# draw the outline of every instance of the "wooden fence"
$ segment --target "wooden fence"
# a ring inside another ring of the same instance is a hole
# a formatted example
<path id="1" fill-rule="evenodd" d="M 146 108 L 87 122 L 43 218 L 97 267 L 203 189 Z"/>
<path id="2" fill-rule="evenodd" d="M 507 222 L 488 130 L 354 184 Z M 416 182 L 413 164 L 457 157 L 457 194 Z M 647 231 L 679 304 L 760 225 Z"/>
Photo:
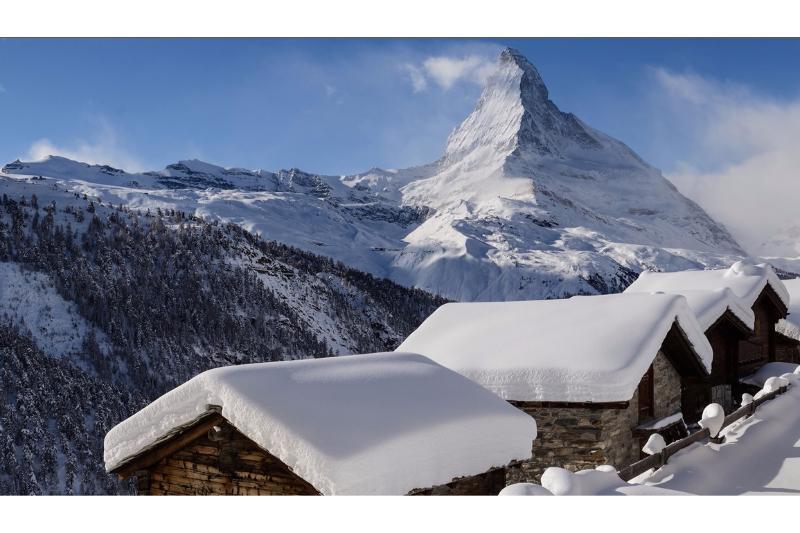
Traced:
<path id="1" fill-rule="evenodd" d="M 626 481 L 636 477 L 651 469 L 657 469 L 665 465 L 670 457 L 679 451 L 697 442 L 711 438 L 709 430 L 705 428 L 682 439 L 669 444 L 660 452 L 649 456 L 618 471 L 619 477 Z M 721 431 L 736 421 L 754 414 L 758 406 L 786 392 L 788 387 L 784 386 L 759 398 L 733 412 L 725 417 Z M 722 439 L 710 439 L 714 442 L 722 442 Z"/>

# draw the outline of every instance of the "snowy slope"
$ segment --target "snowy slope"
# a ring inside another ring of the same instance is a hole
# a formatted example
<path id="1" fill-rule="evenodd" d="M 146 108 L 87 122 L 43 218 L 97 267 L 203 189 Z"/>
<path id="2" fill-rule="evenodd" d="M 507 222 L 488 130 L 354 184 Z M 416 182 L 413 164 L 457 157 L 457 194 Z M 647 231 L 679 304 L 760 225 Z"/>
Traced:
<path id="1" fill-rule="evenodd" d="M 535 67 L 515 50 L 503 50 L 474 111 L 451 134 L 443 157 L 429 165 L 399 170 L 374 169 L 353 176 L 327 176 L 306 173 L 296 169 L 278 171 L 227 169 L 195 160 L 177 162 L 158 172 L 131 174 L 105 166 L 92 166 L 56 157 L 37 162 L 12 162 L 2 170 L 20 179 L 36 175 L 56 180 L 73 191 L 142 209 L 175 208 L 214 219 L 230 220 L 257 234 L 337 259 L 355 268 L 460 300 L 517 300 L 622 291 L 641 269 L 670 270 L 726 266 L 745 254 L 727 231 L 624 145 L 556 107 Z"/>
<path id="2" fill-rule="evenodd" d="M 108 351 L 108 343 L 103 333 L 95 328 L 82 317 L 74 304 L 63 299 L 54 288 L 54 281 L 45 273 L 23 270 L 18 263 L 0 263 L 0 317 L 7 317 L 9 322 L 30 335 L 40 350 L 53 357 L 70 357 L 83 369 L 89 367 L 82 360 L 87 335 L 92 334 L 102 350 Z"/>

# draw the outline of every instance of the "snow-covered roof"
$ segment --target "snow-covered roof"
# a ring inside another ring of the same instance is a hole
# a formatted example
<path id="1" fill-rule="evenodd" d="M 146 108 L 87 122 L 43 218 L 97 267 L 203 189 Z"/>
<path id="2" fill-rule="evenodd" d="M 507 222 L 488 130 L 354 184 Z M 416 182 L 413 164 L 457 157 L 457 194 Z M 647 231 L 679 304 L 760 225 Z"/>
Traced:
<path id="1" fill-rule="evenodd" d="M 479 474 L 495 466 L 530 457 L 532 440 L 537 436 L 535 420 L 478 385 L 420 355 L 396 352 L 234 366 L 208 370 L 169 392 L 109 431 L 105 439 L 105 467 L 110 471 L 159 440 L 174 428 L 187 424 L 208 410 L 208 404 L 222 406 L 222 415 L 243 434 L 280 459 L 323 494 L 405 494 L 411 490 L 446 483 L 456 477 Z"/>
<path id="2" fill-rule="evenodd" d="M 800 278 L 796 278 L 789 280 L 784 280 L 783 283 L 787 290 L 790 296 L 790 301 L 788 307 L 788 315 L 785 319 L 781 319 L 776 325 L 776 330 L 785 335 L 800 341 Z"/>
<path id="3" fill-rule="evenodd" d="M 689 270 L 673 272 L 657 272 L 643 271 L 635 282 L 625 292 L 655 292 L 660 291 L 681 294 L 686 291 L 707 290 L 730 288 L 734 294 L 743 300 L 747 307 L 751 307 L 762 292 L 765 286 L 769 285 L 785 305 L 789 305 L 790 296 L 783 282 L 779 279 L 770 265 L 764 263 L 756 264 L 745 261 L 737 261 L 729 269 L 706 270 Z"/>
<path id="4" fill-rule="evenodd" d="M 506 399 L 522 401 L 605 402 L 630 400 L 639 382 L 660 349 L 668 333 L 676 321 L 692 345 L 700 364 L 708 371 L 712 362 L 712 349 L 684 297 L 676 295 L 623 293 L 597 296 L 576 296 L 568 299 L 507 302 L 444 304 L 402 343 L 398 350 L 423 353 L 435 361 L 464 375 Z"/>
<path id="5" fill-rule="evenodd" d="M 684 296 L 690 308 L 694 313 L 701 328 L 705 331 L 715 323 L 728 310 L 750 329 L 754 328 L 755 317 L 750 305 L 740 298 L 728 287 L 708 290 L 677 290 L 663 291 Z M 638 292 L 637 287 L 631 286 L 625 291 L 629 293 Z"/>
<path id="6" fill-rule="evenodd" d="M 792 373 L 798 368 L 798 364 L 783 362 L 768 362 L 761 367 L 755 372 L 740 379 L 741 382 L 759 387 L 759 388 L 763 387 L 768 379 L 772 377 L 778 377 L 788 373 Z"/>

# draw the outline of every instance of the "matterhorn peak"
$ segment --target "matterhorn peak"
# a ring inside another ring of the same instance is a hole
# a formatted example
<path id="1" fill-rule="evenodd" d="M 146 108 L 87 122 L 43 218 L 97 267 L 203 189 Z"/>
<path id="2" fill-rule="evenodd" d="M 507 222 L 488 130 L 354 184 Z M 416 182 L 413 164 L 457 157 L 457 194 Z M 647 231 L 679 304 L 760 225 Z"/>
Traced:
<path id="1" fill-rule="evenodd" d="M 482 153 L 482 158 L 493 154 L 495 160 L 504 159 L 511 155 L 520 156 L 526 159 L 548 157 L 561 158 L 579 151 L 596 151 L 602 148 L 601 136 L 586 126 L 572 114 L 563 112 L 550 100 L 548 90 L 536 67 L 518 51 L 512 48 L 506 48 L 501 51 L 493 71 L 488 77 L 474 111 L 455 129 L 449 138 L 443 161 L 447 164 L 457 163 L 477 151 Z"/>
<path id="2" fill-rule="evenodd" d="M 522 71 L 522 75 L 520 87 L 521 92 L 528 92 L 530 96 L 534 96 L 538 100 L 545 102 L 549 101 L 549 97 L 548 90 L 536 67 L 523 55 L 517 50 L 511 47 L 507 47 L 501 51 L 499 58 L 499 66 L 508 65 L 514 65 Z"/>

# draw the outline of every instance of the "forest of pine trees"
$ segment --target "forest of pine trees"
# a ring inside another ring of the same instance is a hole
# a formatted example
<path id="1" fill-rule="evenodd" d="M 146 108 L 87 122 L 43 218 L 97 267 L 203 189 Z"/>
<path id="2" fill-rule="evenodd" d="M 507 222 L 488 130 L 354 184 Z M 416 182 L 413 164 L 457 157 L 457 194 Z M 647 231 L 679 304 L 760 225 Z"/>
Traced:
<path id="1" fill-rule="evenodd" d="M 23 269 L 47 274 L 60 297 L 76 305 L 79 313 L 95 330 L 86 335 L 79 361 L 44 354 L 21 326 L 0 315 L 0 441 L 0 493 L 112 493 L 132 491 L 103 473 L 102 440 L 108 429 L 156 397 L 202 371 L 221 365 L 391 350 L 444 300 L 349 268 L 334 261 L 273 242 L 267 242 L 234 225 L 210 223 L 174 210 L 141 213 L 79 197 L 61 206 L 31 197 L 10 198 L 5 193 L 0 200 L 0 262 L 15 262 Z M 308 301 L 292 302 L 265 284 L 265 278 L 301 286 Z M 322 323 L 334 325 L 347 335 L 334 342 L 320 334 Z M 96 339 L 101 334 L 108 344 L 102 348 Z"/>

